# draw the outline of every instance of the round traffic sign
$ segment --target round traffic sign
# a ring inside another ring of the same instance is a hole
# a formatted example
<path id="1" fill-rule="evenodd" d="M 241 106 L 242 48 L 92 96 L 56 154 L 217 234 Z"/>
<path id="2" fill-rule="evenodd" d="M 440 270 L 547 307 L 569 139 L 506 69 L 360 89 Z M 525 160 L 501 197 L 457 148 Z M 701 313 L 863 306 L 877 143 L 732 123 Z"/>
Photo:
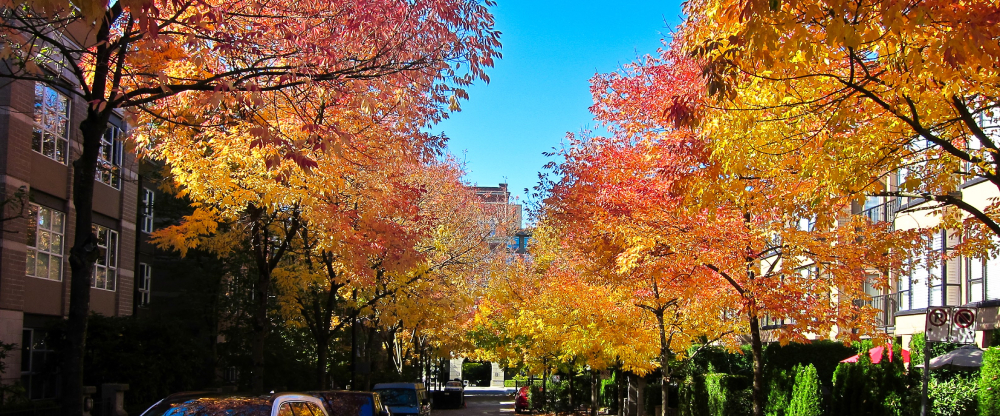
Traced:
<path id="1" fill-rule="evenodd" d="M 944 309 L 935 309 L 930 312 L 928 317 L 928 321 L 935 326 L 942 326 L 946 324 L 948 320 L 948 312 Z"/>
<path id="2" fill-rule="evenodd" d="M 956 311 L 954 317 L 955 325 L 961 328 L 967 328 L 971 326 L 975 323 L 975 315 L 973 311 L 969 309 L 960 309 Z"/>

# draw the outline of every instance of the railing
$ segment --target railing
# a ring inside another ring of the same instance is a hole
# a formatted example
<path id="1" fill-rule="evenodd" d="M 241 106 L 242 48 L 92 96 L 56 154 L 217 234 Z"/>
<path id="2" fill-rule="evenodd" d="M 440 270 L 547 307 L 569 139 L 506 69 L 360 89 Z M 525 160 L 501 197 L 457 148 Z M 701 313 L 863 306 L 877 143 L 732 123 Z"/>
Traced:
<path id="1" fill-rule="evenodd" d="M 878 311 L 876 315 L 876 326 L 883 328 L 895 327 L 895 313 L 899 311 L 899 302 L 898 293 L 892 293 L 874 296 L 868 301 L 860 300 L 854 301 L 860 306 L 864 305 L 872 307 Z"/>
<path id="2" fill-rule="evenodd" d="M 870 219 L 874 222 L 891 222 L 894 218 L 895 214 L 899 211 L 901 200 L 900 198 L 893 198 L 883 203 L 863 210 L 862 214 Z"/>

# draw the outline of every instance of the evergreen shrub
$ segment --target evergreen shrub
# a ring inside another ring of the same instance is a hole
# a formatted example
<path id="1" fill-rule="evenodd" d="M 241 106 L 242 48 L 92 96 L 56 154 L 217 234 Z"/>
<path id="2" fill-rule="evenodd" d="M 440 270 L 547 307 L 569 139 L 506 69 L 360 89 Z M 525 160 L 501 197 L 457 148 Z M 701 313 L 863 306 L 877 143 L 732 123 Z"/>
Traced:
<path id="1" fill-rule="evenodd" d="M 795 380 L 790 402 L 786 414 L 789 416 L 820 416 L 823 410 L 822 401 L 822 393 L 819 380 L 816 369 L 811 363 L 805 366 L 800 366 L 795 376 Z"/>
<path id="2" fill-rule="evenodd" d="M 984 351 L 983 355 L 983 359 L 977 391 L 978 407 L 978 414 L 981 416 L 991 416 L 1000 415 L 1000 348 L 993 347 Z"/>

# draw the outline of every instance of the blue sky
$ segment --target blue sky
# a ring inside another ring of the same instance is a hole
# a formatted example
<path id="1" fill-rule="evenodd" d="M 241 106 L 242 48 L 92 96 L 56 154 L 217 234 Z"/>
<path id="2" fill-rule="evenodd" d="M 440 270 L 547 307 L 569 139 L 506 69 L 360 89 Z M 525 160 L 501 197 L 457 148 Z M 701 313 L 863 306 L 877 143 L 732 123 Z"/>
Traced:
<path id="1" fill-rule="evenodd" d="M 679 23 L 680 1 L 608 1 L 499 0 L 492 10 L 496 18 L 496 28 L 502 32 L 503 56 L 489 72 L 491 84 L 478 84 L 469 89 L 470 99 L 462 103 L 462 110 L 434 128 L 434 132 L 444 132 L 450 139 L 448 150 L 466 163 L 468 182 L 484 186 L 493 186 L 506 181 L 514 193 L 524 200 L 523 188 L 532 188 L 537 182 L 537 174 L 548 160 L 541 153 L 560 145 L 567 132 L 578 132 L 582 129 L 596 127 L 588 110 L 592 100 L 589 89 L 589 79 L 597 73 L 610 72 L 642 55 L 655 53 L 669 30 Z"/>

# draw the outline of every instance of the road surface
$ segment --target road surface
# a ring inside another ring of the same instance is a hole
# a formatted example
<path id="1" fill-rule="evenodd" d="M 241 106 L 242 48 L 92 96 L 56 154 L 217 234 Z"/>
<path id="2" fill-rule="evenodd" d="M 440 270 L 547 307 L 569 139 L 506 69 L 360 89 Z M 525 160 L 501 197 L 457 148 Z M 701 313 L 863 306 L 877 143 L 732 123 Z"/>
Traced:
<path id="1" fill-rule="evenodd" d="M 484 388 L 467 388 L 465 396 L 466 407 L 458 409 L 434 409 L 431 416 L 514 416 L 514 397 L 510 395 L 502 388 L 496 388 L 492 389 Z"/>

